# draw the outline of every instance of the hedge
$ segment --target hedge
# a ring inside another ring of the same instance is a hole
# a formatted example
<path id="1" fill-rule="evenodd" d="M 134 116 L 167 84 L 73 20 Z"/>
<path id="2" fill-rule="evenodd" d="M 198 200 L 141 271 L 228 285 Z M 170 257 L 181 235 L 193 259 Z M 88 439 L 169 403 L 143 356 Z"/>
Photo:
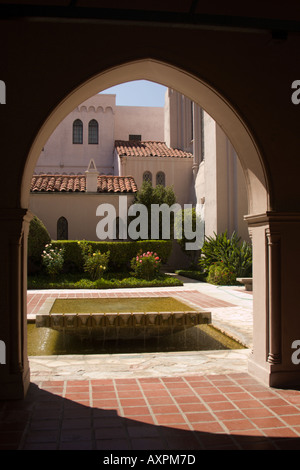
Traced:
<path id="1" fill-rule="evenodd" d="M 121 242 L 102 242 L 86 241 L 84 242 L 91 246 L 93 251 L 100 250 L 101 253 L 109 251 L 110 253 L 110 257 L 108 267 L 111 270 L 118 270 L 130 267 L 130 261 L 141 249 L 143 252 L 150 251 L 154 251 L 162 259 L 162 263 L 165 264 L 170 256 L 172 248 L 172 240 L 141 240 L 143 241 Z M 62 240 L 60 241 L 52 241 L 53 247 L 64 248 L 64 272 L 83 272 L 83 256 L 80 241 L 70 240 Z"/>
<path id="2" fill-rule="evenodd" d="M 30 223 L 28 239 L 28 273 L 32 273 L 36 272 L 40 270 L 42 265 L 42 260 L 41 256 L 46 244 L 50 243 L 51 239 L 49 234 L 45 226 L 41 220 L 34 215 Z"/>

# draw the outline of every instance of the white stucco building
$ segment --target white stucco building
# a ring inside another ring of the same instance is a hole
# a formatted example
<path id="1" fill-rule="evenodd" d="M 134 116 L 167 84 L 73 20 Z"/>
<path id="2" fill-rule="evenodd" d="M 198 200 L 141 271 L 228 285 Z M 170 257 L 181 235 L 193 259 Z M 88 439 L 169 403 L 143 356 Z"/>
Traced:
<path id="1" fill-rule="evenodd" d="M 242 170 L 236 153 L 222 130 L 210 116 L 184 96 L 173 90 L 167 89 L 164 107 L 116 106 L 116 95 L 99 94 L 85 101 L 64 119 L 46 143 L 37 163 L 31 186 L 30 208 L 45 224 L 52 238 L 86 239 L 97 240 L 96 229 L 97 222 L 96 211 L 98 205 L 107 202 L 114 204 L 118 216 L 118 197 L 127 195 L 128 206 L 133 201 L 135 193 L 145 178 L 154 184 L 173 186 L 178 204 L 199 204 L 202 216 L 205 220 L 205 234 L 209 235 L 226 230 L 230 233 L 235 230 L 243 239 L 248 239 L 248 230 L 243 218 L 247 211 L 247 198 Z"/>

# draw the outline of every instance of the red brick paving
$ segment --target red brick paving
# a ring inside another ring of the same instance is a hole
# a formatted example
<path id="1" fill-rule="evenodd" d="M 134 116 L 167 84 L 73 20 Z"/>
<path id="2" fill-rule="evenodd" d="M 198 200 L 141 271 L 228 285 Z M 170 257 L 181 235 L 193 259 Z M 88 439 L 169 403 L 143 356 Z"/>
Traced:
<path id="1" fill-rule="evenodd" d="M 160 450 L 229 450 L 233 449 L 250 450 L 300 450 L 300 391 L 271 389 L 265 386 L 247 374 L 224 375 L 190 376 L 162 378 L 108 379 L 53 381 L 32 383 L 25 400 L 0 402 L 0 450 L 10 449 L 49 450 Z M 138 295 L 175 295 L 195 303 L 203 308 L 224 307 L 232 305 L 195 291 L 167 291 L 163 293 L 143 293 Z M 28 314 L 37 313 L 47 297 L 57 297 L 57 293 L 45 294 L 30 292 L 28 296 Z M 58 297 L 109 297 L 111 293 L 73 294 L 60 293 Z M 137 295 L 132 291 L 131 296 Z"/>
<path id="2" fill-rule="evenodd" d="M 161 378 L 102 379 L 58 381 L 51 381 L 32 384 L 24 401 L 0 402 L 0 450 L 10 449 L 53 450 L 65 449 L 104 450 L 187 450 L 234 449 L 249 450 L 268 449 L 272 450 L 291 449 L 300 449 L 300 391 L 272 389 L 264 386 L 249 375 L 237 373 L 229 375 L 192 376 Z"/>

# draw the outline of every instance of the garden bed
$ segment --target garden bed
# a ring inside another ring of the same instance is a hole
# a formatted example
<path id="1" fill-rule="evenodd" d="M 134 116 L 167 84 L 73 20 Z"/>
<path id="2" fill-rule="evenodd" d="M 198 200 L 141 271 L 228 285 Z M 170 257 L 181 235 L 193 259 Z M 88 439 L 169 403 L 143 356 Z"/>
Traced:
<path id="1" fill-rule="evenodd" d="M 93 281 L 87 276 L 81 273 L 74 274 L 69 273 L 67 274 L 61 274 L 52 279 L 48 276 L 43 274 L 28 276 L 28 289 L 32 290 L 37 289 L 105 289 L 128 288 L 151 287 L 166 287 L 181 286 L 184 284 L 175 277 L 170 275 L 162 274 L 152 280 L 143 280 L 130 275 L 129 273 L 111 273 L 102 278 Z"/>

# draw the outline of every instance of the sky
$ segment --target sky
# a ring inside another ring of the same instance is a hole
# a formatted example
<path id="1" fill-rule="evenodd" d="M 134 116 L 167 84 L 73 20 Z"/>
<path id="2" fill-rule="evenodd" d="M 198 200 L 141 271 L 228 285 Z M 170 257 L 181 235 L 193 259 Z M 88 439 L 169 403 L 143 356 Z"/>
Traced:
<path id="1" fill-rule="evenodd" d="M 107 89 L 100 93 L 107 94 L 116 94 L 116 104 L 120 106 L 144 106 L 163 107 L 165 98 L 166 87 L 149 81 L 143 80 L 138 80 L 124 83 Z"/>

